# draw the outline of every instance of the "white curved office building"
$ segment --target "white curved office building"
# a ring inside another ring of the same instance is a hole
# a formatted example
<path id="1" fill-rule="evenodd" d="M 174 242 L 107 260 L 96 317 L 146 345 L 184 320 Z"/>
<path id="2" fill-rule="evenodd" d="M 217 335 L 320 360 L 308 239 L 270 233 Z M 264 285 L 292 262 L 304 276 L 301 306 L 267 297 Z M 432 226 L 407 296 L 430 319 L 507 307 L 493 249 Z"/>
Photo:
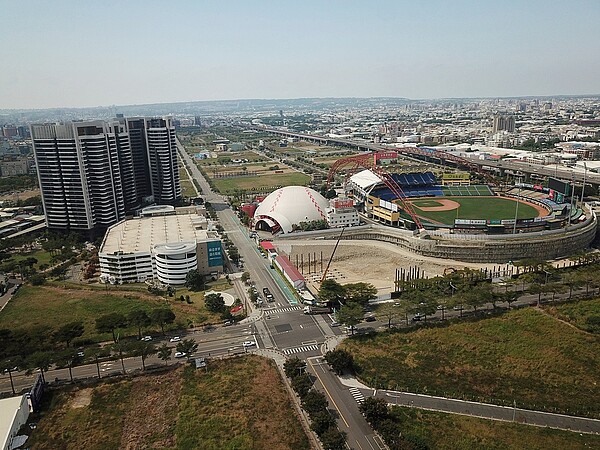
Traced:
<path id="1" fill-rule="evenodd" d="M 168 244 L 161 244 L 155 245 L 152 251 L 156 278 L 164 284 L 171 285 L 179 285 L 184 284 L 187 274 L 192 270 L 197 269 L 197 243 L 193 241 L 191 242 L 183 242 Z"/>

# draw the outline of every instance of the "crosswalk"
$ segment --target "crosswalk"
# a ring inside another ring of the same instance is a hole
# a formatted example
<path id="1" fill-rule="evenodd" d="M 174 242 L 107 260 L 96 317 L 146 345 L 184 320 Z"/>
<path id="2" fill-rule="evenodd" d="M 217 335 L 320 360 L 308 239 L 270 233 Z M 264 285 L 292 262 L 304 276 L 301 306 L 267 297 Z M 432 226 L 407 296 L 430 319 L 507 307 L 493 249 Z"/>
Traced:
<path id="1" fill-rule="evenodd" d="M 293 348 L 290 348 L 283 350 L 283 353 L 287 355 L 292 354 L 311 351 L 315 351 L 319 349 L 319 348 L 318 344 L 313 344 L 309 345 L 305 345 L 300 347 Z"/>
<path id="2" fill-rule="evenodd" d="M 351 394 L 358 404 L 360 404 L 364 402 L 364 396 L 360 390 L 358 388 L 354 387 L 350 387 L 349 390 Z"/>
<path id="3" fill-rule="evenodd" d="M 271 309 L 265 309 L 265 313 L 266 312 L 270 314 L 288 312 L 297 311 L 302 309 L 302 307 L 300 306 L 290 306 L 292 307 L 287 307 Z"/>

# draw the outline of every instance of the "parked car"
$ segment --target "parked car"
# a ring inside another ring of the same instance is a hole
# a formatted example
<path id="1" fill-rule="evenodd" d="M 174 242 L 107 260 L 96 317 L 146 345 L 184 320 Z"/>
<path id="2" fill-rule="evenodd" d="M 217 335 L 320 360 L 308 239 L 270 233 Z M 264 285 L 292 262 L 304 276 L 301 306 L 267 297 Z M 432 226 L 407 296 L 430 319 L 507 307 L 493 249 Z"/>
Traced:
<path id="1" fill-rule="evenodd" d="M 340 325 L 340 323 L 335 321 L 333 322 L 331 322 L 330 326 L 333 327 L 339 327 Z"/>
<path id="2" fill-rule="evenodd" d="M 374 316 L 368 316 L 363 319 L 367 322 L 372 322 L 376 321 L 376 317 Z"/>
<path id="3" fill-rule="evenodd" d="M 412 319 L 412 321 L 421 321 L 425 316 L 425 315 L 421 313 L 417 313 Z"/>
<path id="4" fill-rule="evenodd" d="M 242 346 L 246 348 L 249 347 L 255 346 L 257 344 L 253 341 L 244 341 L 242 344 Z"/>
<path id="5" fill-rule="evenodd" d="M 186 353 L 184 352 L 175 352 L 174 357 L 177 358 L 182 358 L 186 356 Z"/>
<path id="6" fill-rule="evenodd" d="M 143 337 L 142 336 L 141 341 L 147 342 L 152 340 L 152 337 L 149 335 L 147 335 Z"/>
<path id="7" fill-rule="evenodd" d="M 170 342 L 177 342 L 181 341 L 181 338 L 179 336 L 175 336 L 170 339 Z"/>

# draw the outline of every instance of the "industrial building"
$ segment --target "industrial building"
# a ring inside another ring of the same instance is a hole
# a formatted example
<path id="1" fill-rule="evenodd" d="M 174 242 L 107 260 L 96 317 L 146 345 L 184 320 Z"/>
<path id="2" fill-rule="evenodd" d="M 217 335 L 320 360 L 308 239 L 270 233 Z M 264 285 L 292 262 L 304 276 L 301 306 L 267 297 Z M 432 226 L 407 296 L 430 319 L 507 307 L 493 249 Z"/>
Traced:
<path id="1" fill-rule="evenodd" d="M 155 279 L 166 285 L 183 285 L 190 270 L 198 270 L 201 275 L 214 275 L 223 272 L 223 255 L 222 244 L 216 232 L 212 231 L 205 217 L 195 213 L 188 208 L 177 209 L 169 206 L 156 206 L 142 210 L 142 217 L 123 221 L 110 227 L 107 232 L 99 251 L 101 277 L 103 281 L 115 284 L 135 282 L 143 282 L 150 279 Z"/>
<path id="2" fill-rule="evenodd" d="M 24 443 L 25 439 L 21 442 L 17 442 L 19 438 L 17 436 L 20 428 L 27 422 L 30 412 L 30 404 L 26 395 L 1 399 L 0 400 L 0 450 L 8 450 L 16 448 Z"/>

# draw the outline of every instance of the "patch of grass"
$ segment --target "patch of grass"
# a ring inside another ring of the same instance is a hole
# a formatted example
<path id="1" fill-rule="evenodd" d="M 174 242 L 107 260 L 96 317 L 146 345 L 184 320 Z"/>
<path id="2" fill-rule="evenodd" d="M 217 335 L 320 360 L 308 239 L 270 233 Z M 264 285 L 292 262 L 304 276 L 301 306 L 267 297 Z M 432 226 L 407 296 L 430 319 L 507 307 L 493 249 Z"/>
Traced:
<path id="1" fill-rule="evenodd" d="M 393 407 L 391 414 L 394 422 L 405 438 L 418 440 L 425 443 L 430 449 L 451 450 L 480 450 L 523 449 L 535 450 L 558 449 L 587 449 L 600 447 L 600 436 L 576 433 L 507 422 L 488 420 L 472 417 L 401 407 Z"/>
<path id="2" fill-rule="evenodd" d="M 74 321 L 83 321 L 85 328 L 83 338 L 88 338 L 98 342 L 112 339 L 109 334 L 97 334 L 95 327 L 95 319 L 100 316 L 114 312 L 126 315 L 136 309 L 151 310 L 158 307 L 170 307 L 176 315 L 175 323 L 165 329 L 186 328 L 190 322 L 196 325 L 204 323 L 215 323 L 219 321 L 219 316 L 204 309 L 203 293 L 190 291 L 182 288 L 176 290 L 176 297 L 167 299 L 154 296 L 142 291 L 134 292 L 112 287 L 108 291 L 101 287 L 94 289 L 72 284 L 67 288 L 52 286 L 23 286 L 0 314 L 0 328 L 25 329 L 49 324 L 55 329 L 66 323 Z M 181 295 L 190 295 L 192 304 L 175 300 Z M 121 335 L 134 335 L 138 332 L 136 328 L 121 330 Z M 156 332 L 160 331 L 158 326 L 148 328 Z"/>
<path id="3" fill-rule="evenodd" d="M 518 407 L 594 417 L 600 417 L 600 365 L 599 338 L 585 333 L 532 308 L 511 312 L 499 317 L 470 322 L 460 322 L 445 326 L 408 331 L 402 330 L 352 338 L 344 342 L 341 347 L 352 352 L 357 363 L 359 376 L 369 384 L 389 388 L 492 403 L 510 405 L 516 400 Z"/>
<path id="4" fill-rule="evenodd" d="M 38 250 L 31 253 L 25 253 L 15 254 L 11 255 L 11 259 L 17 262 L 24 260 L 30 257 L 36 258 L 39 261 L 33 266 L 38 269 L 40 265 L 44 264 L 51 265 L 50 261 L 52 257 L 50 253 L 44 250 Z"/>
<path id="5" fill-rule="evenodd" d="M 29 448 L 42 450 L 71 449 L 86 449 L 97 450 L 116 449 L 120 448 L 121 433 L 124 425 L 122 418 L 125 413 L 132 382 L 125 381 L 117 383 L 102 385 L 92 390 L 90 405 L 81 407 L 73 407 L 73 399 L 78 395 L 78 391 L 73 389 L 52 393 L 53 397 L 43 410 L 42 417 L 28 442 Z"/>
<path id="6" fill-rule="evenodd" d="M 248 356 L 220 361 L 208 361 L 208 370 L 196 371 L 190 366 L 161 374 L 149 375 L 111 384 L 103 384 L 93 389 L 90 405 L 72 409 L 73 398 L 78 394 L 71 390 L 62 392 L 43 414 L 32 437 L 33 448 L 46 449 L 71 448 L 118 449 L 128 444 L 130 448 L 166 448 L 187 450 L 236 449 L 260 450 L 309 449 L 309 443 L 297 418 L 278 371 L 270 360 L 256 356 Z M 105 430 L 110 430 L 111 436 L 105 436 Z"/>
<path id="7" fill-rule="evenodd" d="M 247 190 L 251 189 L 254 190 L 275 189 L 279 187 L 290 186 L 294 185 L 305 186 L 310 182 L 310 176 L 297 172 L 279 174 L 272 171 L 262 176 L 253 176 L 230 178 L 213 179 L 213 183 L 218 191 L 223 194 L 233 193 L 237 189 Z"/>
<path id="8" fill-rule="evenodd" d="M 560 319 L 568 322 L 585 331 L 592 332 L 587 322 L 587 318 L 594 316 L 600 316 L 600 298 L 596 298 L 589 300 L 582 300 L 575 302 L 566 303 L 561 305 L 548 307 L 544 309 L 550 314 Z"/>
<path id="9" fill-rule="evenodd" d="M 452 200 L 460 204 L 459 208 L 447 211 L 423 211 L 418 206 L 436 206 L 438 205 L 421 204 L 422 200 L 418 200 L 411 202 L 415 205 L 417 214 L 421 217 L 445 224 L 453 224 L 455 219 L 487 219 L 492 220 L 515 219 L 516 202 L 510 199 L 497 197 L 443 197 L 443 199 Z M 522 219 L 538 217 L 538 212 L 534 207 L 520 202 L 518 209 L 518 218 Z"/>

